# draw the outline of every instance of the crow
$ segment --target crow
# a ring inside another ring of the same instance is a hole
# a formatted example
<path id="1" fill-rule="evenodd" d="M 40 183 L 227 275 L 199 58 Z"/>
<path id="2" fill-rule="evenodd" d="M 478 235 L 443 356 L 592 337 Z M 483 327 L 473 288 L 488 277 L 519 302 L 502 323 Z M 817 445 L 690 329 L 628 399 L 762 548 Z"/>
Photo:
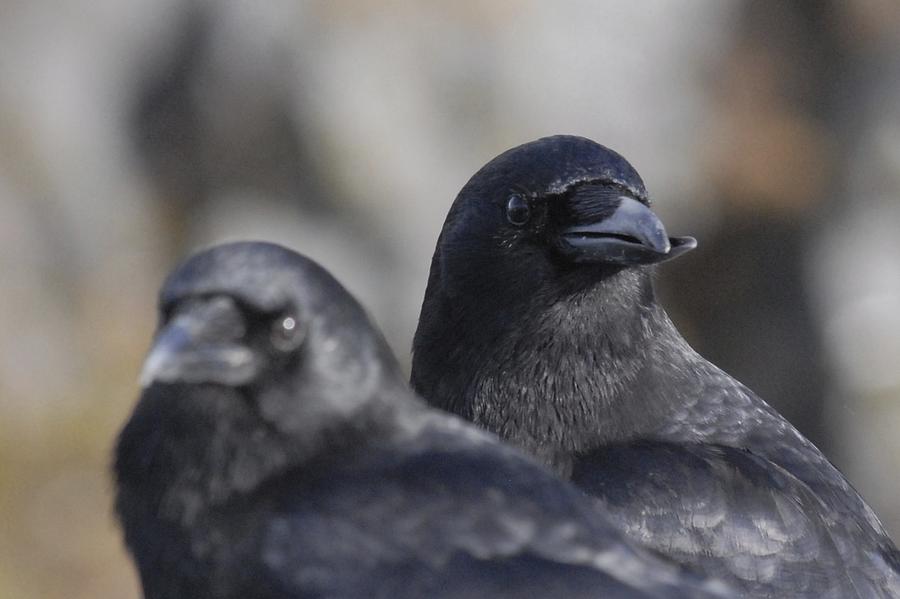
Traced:
<path id="1" fill-rule="evenodd" d="M 684 254 L 697 245 L 692 237 L 670 237 L 652 209 L 642 178 L 621 155 L 587 138 L 554 135 L 512 148 L 484 165 L 464 186 L 451 207 L 436 245 L 413 348 L 411 387 L 428 402 L 471 421 L 531 454 L 602 501 L 625 531 L 640 542 L 730 582 L 754 596 L 877 597 L 900 596 L 900 556 L 874 513 L 839 471 L 787 421 L 743 385 L 697 354 L 678 332 L 656 299 L 652 280 L 656 265 Z"/>
<path id="2" fill-rule="evenodd" d="M 114 461 L 115 508 L 147 598 L 444 597 L 731 597 L 723 583 L 704 579 L 638 546 L 613 527 L 589 497 L 494 437 L 457 418 L 428 406 L 410 392 L 390 350 L 357 302 L 317 263 L 281 246 L 259 242 L 237 242 L 202 251 L 175 268 L 161 289 L 159 327 L 141 375 L 142 394 L 116 442 Z"/>

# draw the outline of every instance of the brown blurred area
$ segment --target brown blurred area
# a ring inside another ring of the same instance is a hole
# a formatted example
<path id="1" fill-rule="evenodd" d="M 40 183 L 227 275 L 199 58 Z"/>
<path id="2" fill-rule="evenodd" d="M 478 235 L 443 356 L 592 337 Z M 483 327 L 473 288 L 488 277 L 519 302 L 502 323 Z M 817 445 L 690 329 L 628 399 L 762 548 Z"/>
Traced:
<path id="1" fill-rule="evenodd" d="M 640 170 L 671 233 L 698 236 L 700 249 L 660 271 L 666 305 L 695 348 L 764 396 L 821 446 L 870 501 L 897 539 L 900 530 L 900 222 L 900 6 L 893 0 L 751 2 L 747 0 L 522 3 L 514 6 L 474 0 L 434 8 L 415 3 L 335 2 L 210 3 L 184 0 L 104 2 L 38 0 L 0 5 L 0 529 L 0 597 L 137 597 L 138 587 L 112 516 L 108 468 L 112 443 L 137 394 L 136 377 L 155 323 L 155 293 L 167 269 L 196 247 L 227 239 L 262 238 L 283 242 L 324 263 L 361 299 L 384 329 L 397 354 L 406 362 L 434 242 L 452 197 L 481 164 L 512 145 L 557 132 L 585 135 L 620 151 Z"/>

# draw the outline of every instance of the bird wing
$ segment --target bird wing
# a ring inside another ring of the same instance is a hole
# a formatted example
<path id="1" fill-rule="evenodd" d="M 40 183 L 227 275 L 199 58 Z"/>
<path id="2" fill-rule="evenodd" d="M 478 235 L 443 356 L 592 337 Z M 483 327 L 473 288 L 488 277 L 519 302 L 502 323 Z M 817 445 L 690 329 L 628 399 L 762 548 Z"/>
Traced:
<path id="1" fill-rule="evenodd" d="M 853 521 L 843 518 L 804 483 L 773 462 L 745 450 L 715 445 L 644 442 L 609 446 L 580 457 L 573 473 L 573 481 L 589 493 L 596 496 L 631 538 L 759 597 L 812 596 L 823 598 L 900 596 L 900 579 L 896 551 L 860 529 Z"/>
<path id="2" fill-rule="evenodd" d="M 722 584 L 707 582 L 636 546 L 601 518 L 594 503 L 575 488 L 552 477 L 534 463 L 496 444 L 460 442 L 459 436 L 432 430 L 397 458 L 395 450 L 381 458 L 370 449 L 351 466 L 323 468 L 322 475 L 282 494 L 288 499 L 268 524 L 260 555 L 265 573 L 287 596 L 313 594 L 317 596 L 416 597 L 727 597 Z"/>

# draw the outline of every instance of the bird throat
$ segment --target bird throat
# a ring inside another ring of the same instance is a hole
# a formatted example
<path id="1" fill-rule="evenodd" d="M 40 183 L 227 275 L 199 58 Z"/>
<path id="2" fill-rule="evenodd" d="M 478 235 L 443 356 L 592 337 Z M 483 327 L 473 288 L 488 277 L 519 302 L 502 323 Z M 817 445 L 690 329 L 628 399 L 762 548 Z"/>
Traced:
<path id="1" fill-rule="evenodd" d="M 576 457 L 602 443 L 632 439 L 649 433 L 666 418 L 665 402 L 632 401 L 635 387 L 664 382 L 648 380 L 648 366 L 653 357 L 652 344 L 659 338 L 659 324 L 671 324 L 654 299 L 649 276 L 630 279 L 625 293 L 610 293 L 608 289 L 594 289 L 523 313 L 538 316 L 494 322 L 496 327 L 484 326 L 484 319 L 460 317 L 445 320 L 454 324 L 443 329 L 441 334 L 425 333 L 417 340 L 412 385 L 432 404 L 470 420 L 538 458 L 561 475 L 568 475 Z M 438 347 L 450 348 L 439 356 L 440 364 L 425 365 Z"/>

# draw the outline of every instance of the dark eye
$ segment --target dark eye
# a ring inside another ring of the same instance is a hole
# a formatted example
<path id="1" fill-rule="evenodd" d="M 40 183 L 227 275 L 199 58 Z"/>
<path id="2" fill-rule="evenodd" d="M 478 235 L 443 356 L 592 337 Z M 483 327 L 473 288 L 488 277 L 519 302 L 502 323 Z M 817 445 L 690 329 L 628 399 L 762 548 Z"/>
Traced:
<path id="1" fill-rule="evenodd" d="M 305 332 L 297 318 L 290 315 L 284 315 L 277 318 L 272 322 L 271 337 L 271 344 L 278 350 L 285 353 L 292 351 L 301 345 Z"/>
<path id="2" fill-rule="evenodd" d="M 517 226 L 521 226 L 527 223 L 530 217 L 530 207 L 528 201 L 522 196 L 518 194 L 512 194 L 509 198 L 507 204 L 507 218 L 510 223 Z"/>

